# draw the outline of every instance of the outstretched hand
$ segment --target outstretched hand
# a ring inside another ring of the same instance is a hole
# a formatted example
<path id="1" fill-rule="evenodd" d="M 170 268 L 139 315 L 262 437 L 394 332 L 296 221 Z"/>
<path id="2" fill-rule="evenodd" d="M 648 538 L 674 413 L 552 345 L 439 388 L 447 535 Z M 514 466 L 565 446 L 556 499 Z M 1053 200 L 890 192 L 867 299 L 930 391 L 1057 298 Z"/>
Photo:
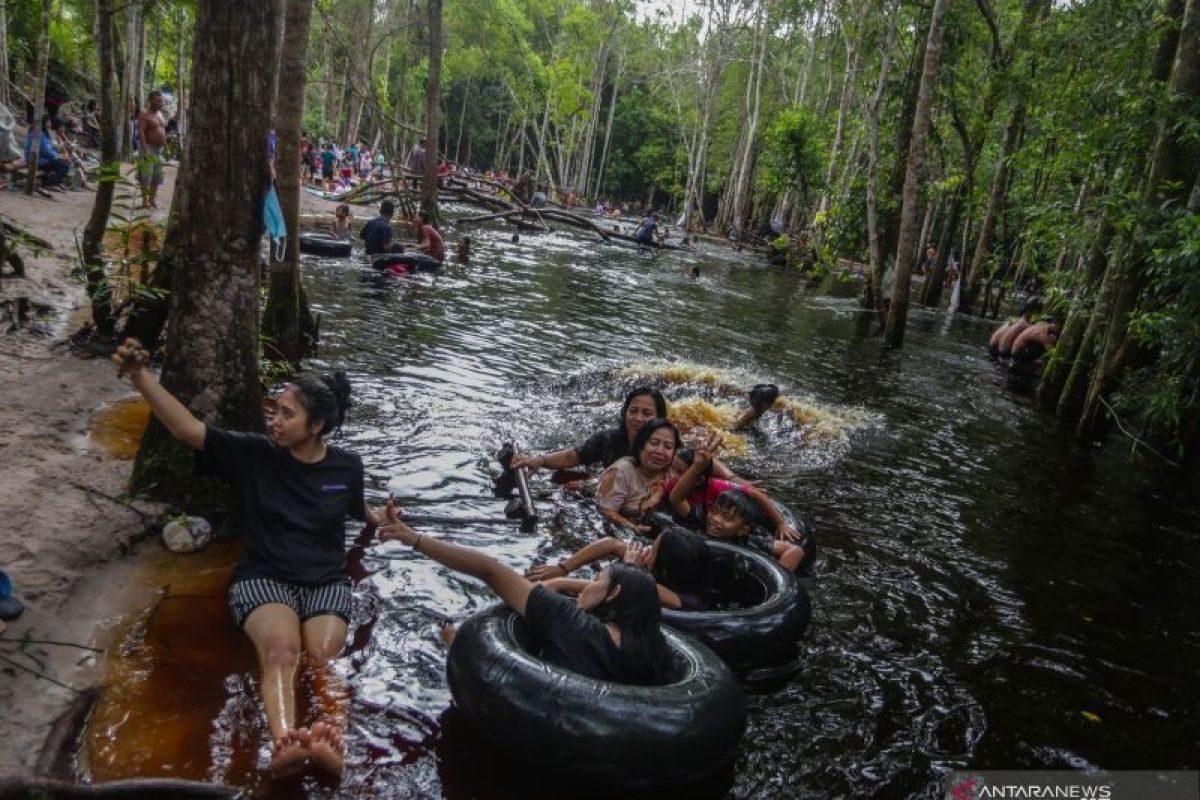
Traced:
<path id="1" fill-rule="evenodd" d="M 381 542 L 398 540 L 410 547 L 417 538 L 418 534 L 401 519 L 393 499 L 389 497 L 388 502 L 384 509 L 385 524 L 379 528 L 378 536 Z"/>
<path id="2" fill-rule="evenodd" d="M 652 568 L 654 560 L 654 548 L 650 545 L 643 545 L 631 542 L 627 546 L 622 560 L 625 563 L 649 569 Z"/>
<path id="3" fill-rule="evenodd" d="M 545 456 L 528 454 L 515 453 L 510 463 L 511 468 L 516 469 L 524 467 L 530 474 L 545 466 Z"/>
<path id="4" fill-rule="evenodd" d="M 694 452 L 694 463 L 704 465 L 711 463 L 716 457 L 722 447 L 723 437 L 719 431 L 711 431 L 708 436 L 699 443 Z"/>
<path id="5" fill-rule="evenodd" d="M 132 378 L 141 372 L 150 359 L 150 354 L 136 338 L 126 338 L 122 344 L 118 346 L 111 359 L 118 367 L 117 377 L 121 378 L 127 374 Z"/>

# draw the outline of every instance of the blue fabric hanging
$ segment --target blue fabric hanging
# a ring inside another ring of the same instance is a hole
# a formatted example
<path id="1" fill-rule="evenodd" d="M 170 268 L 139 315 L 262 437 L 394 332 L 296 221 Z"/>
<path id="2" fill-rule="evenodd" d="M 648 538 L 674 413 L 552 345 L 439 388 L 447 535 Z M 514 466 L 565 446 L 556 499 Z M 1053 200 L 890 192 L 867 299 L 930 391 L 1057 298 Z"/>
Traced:
<path id="1" fill-rule="evenodd" d="M 275 261 L 280 261 L 284 260 L 287 230 L 275 188 L 273 184 L 268 190 L 264 199 L 263 212 L 263 219 L 267 232 L 271 239 L 271 254 Z"/>

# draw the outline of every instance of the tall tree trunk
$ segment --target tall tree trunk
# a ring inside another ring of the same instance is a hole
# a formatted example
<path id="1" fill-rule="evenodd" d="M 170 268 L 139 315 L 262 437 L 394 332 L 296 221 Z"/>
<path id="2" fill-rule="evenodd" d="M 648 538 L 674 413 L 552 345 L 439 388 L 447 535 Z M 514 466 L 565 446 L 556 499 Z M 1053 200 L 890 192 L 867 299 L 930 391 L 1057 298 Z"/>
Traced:
<path id="1" fill-rule="evenodd" d="M 997 223 L 1005 201 L 1009 172 L 1009 165 L 1024 121 L 1025 103 L 1023 94 L 1016 100 L 1002 138 L 988 203 L 981 226 L 975 252 L 969 268 L 966 291 L 962 292 L 958 312 L 969 313 L 974 306 L 993 243 Z"/>
<path id="2" fill-rule="evenodd" d="M 905 331 L 913 257 L 913 243 L 916 237 L 916 218 L 918 214 L 920 173 L 923 165 L 925 139 L 930 125 L 933 96 L 936 90 L 943 34 L 943 22 L 950 0 L 935 0 L 925 50 L 925 57 L 907 162 L 897 255 L 896 275 L 884 335 L 885 343 L 895 348 L 902 345 Z"/>
<path id="3" fill-rule="evenodd" d="M 594 183 L 591 185 L 590 192 L 598 197 L 602 193 L 603 181 L 608 159 L 614 118 L 620 84 L 624 69 L 624 57 L 618 59 L 617 71 L 612 85 L 610 102 L 605 131 L 604 141 Z M 584 186 L 584 195 L 588 197 L 588 187 Z"/>
<path id="4" fill-rule="evenodd" d="M 465 119 L 471 84 L 469 76 L 465 83 L 462 102 L 460 112 L 458 128 L 454 154 L 454 159 L 456 163 L 462 163 L 461 152 L 465 123 Z"/>
<path id="5" fill-rule="evenodd" d="M 162 384 L 203 421 L 242 430 L 261 430 L 263 422 L 258 364 L 258 293 L 263 196 L 269 184 L 267 116 L 273 99 L 272 67 L 278 59 L 278 0 L 234 4 L 219 0 L 197 0 L 194 48 L 193 133 L 183 165 L 183 191 L 174 200 L 163 257 L 171 276 L 171 296 Z M 153 488 L 162 495 L 184 501 L 196 491 L 191 453 L 153 419 L 139 449 L 132 482 L 137 489 Z M 227 164 L 229 153 L 239 153 L 238 169 L 212 169 L 213 164 Z"/>
<path id="6" fill-rule="evenodd" d="M 115 325 L 112 309 L 110 288 L 107 283 L 102 248 L 103 237 L 108 225 L 120 163 L 115 128 L 113 124 L 115 109 L 113 63 L 114 50 L 113 33 L 114 20 L 113 0 L 97 0 L 97 51 L 101 129 L 101 160 L 103 168 L 92 211 L 83 233 L 82 253 L 87 273 L 87 289 L 91 302 L 93 323 L 100 334 L 107 337 L 114 333 Z"/>
<path id="7" fill-rule="evenodd" d="M 185 10 L 179 8 L 177 12 L 176 51 L 176 64 L 177 132 L 182 141 L 186 141 L 187 125 L 187 101 L 190 95 L 187 85 L 185 54 L 185 42 L 186 36 L 185 23 L 187 18 Z"/>
<path id="8" fill-rule="evenodd" d="M 439 134 L 441 125 L 440 92 L 440 78 L 443 50 L 442 16 L 443 0 L 428 0 L 429 67 L 426 91 L 426 125 L 427 153 L 422 191 L 422 208 L 436 223 L 438 211 L 437 159 L 440 151 Z"/>
<path id="9" fill-rule="evenodd" d="M 838 172 L 838 164 L 842 153 L 846 126 L 854 96 L 864 37 L 871 10 L 871 0 L 863 0 L 854 33 L 847 43 L 847 58 L 837 116 L 834 139 L 830 149 L 826 178 L 818 206 L 819 214 L 828 211 Z"/>
<path id="10" fill-rule="evenodd" d="M 34 79 L 34 83 L 29 94 L 34 105 L 34 114 L 30 129 L 34 132 L 28 160 L 25 194 L 32 196 L 38 172 L 37 167 L 39 159 L 41 140 L 40 133 L 45 115 L 45 94 L 48 72 L 49 44 L 49 33 L 52 5 L 52 0 L 42 0 L 42 12 Z M 1 35 L 7 35 L 6 31 Z"/>
<path id="11" fill-rule="evenodd" d="M 316 333 L 300 277 L 299 226 L 299 198 L 301 178 L 300 151 L 301 127 L 303 123 L 306 84 L 305 79 L 310 25 L 313 0 L 284 0 L 286 4 L 275 118 L 277 137 L 276 186 L 288 234 L 283 260 L 277 261 L 269 254 L 269 289 L 262 322 L 264 334 L 270 339 L 277 355 L 295 364 L 312 350 Z"/>
<path id="12" fill-rule="evenodd" d="M 808 44 L 808 53 L 802 75 L 797 84 L 797 89 L 792 103 L 797 106 L 803 106 L 805 101 L 818 47 L 818 38 L 829 6 L 829 2 L 823 2 L 819 8 L 813 29 L 813 34 Z"/>
<path id="13" fill-rule="evenodd" d="M 879 119 L 895 44 L 899 2 L 895 0 L 890 7 L 887 35 L 881 58 L 880 72 L 868 111 L 868 170 L 866 192 L 866 207 L 868 234 L 869 277 L 864 290 L 864 298 L 871 308 L 877 311 L 882 310 L 882 283 L 884 271 L 877 206 L 878 165 L 879 147 Z"/>
<path id="14" fill-rule="evenodd" d="M 8 28 L 7 15 L 7 0 L 0 0 L 0 105 L 7 106 L 9 102 L 9 71 L 7 43 L 7 32 Z"/>

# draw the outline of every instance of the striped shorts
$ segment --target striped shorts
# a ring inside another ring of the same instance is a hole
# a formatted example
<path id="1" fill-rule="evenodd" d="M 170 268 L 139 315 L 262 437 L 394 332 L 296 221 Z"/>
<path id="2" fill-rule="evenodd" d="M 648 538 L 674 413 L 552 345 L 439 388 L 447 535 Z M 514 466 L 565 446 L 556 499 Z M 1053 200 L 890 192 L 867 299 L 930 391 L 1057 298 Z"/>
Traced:
<path id="1" fill-rule="evenodd" d="M 341 617 L 349 626 L 353 607 L 351 579 L 347 576 L 322 584 L 310 586 L 267 578 L 247 578 L 235 581 L 229 588 L 228 603 L 236 624 L 241 628 L 251 613 L 260 606 L 268 604 L 283 604 L 295 611 L 301 622 L 317 616 L 330 615 Z"/>

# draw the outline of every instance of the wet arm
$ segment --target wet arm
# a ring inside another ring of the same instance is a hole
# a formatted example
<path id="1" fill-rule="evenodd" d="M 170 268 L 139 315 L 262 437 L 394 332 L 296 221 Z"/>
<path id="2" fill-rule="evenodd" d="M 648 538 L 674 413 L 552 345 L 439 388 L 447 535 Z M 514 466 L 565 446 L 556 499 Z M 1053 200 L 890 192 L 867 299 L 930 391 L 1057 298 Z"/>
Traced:
<path id="1" fill-rule="evenodd" d="M 538 455 L 517 454 L 514 458 L 512 464 L 515 468 L 523 466 L 531 470 L 536 470 L 546 467 L 557 470 L 570 469 L 579 466 L 581 462 L 577 450 L 573 448 L 566 449 Z"/>
<path id="2" fill-rule="evenodd" d="M 473 549 L 449 543 L 414 531 L 401 521 L 394 521 L 382 530 L 379 537 L 384 541 L 396 539 L 410 546 L 413 550 L 453 570 L 483 580 L 511 608 L 524 617 L 529 594 L 534 584 L 515 571 L 493 558 Z"/>
<path id="3" fill-rule="evenodd" d="M 552 571 L 558 572 L 560 577 L 565 576 L 578 569 L 607 557 L 623 557 L 626 550 L 626 543 L 614 537 L 608 537 L 589 544 L 567 558 L 554 565 L 548 565 L 531 569 L 526 575 L 536 580 L 556 577 L 545 573 Z"/>
<path id="4" fill-rule="evenodd" d="M 699 481 L 699 477 L 707 466 L 698 458 L 688 468 L 674 486 L 669 497 L 669 501 L 676 514 L 681 517 L 686 517 L 690 514 L 691 508 L 688 498 L 696 489 Z"/>

